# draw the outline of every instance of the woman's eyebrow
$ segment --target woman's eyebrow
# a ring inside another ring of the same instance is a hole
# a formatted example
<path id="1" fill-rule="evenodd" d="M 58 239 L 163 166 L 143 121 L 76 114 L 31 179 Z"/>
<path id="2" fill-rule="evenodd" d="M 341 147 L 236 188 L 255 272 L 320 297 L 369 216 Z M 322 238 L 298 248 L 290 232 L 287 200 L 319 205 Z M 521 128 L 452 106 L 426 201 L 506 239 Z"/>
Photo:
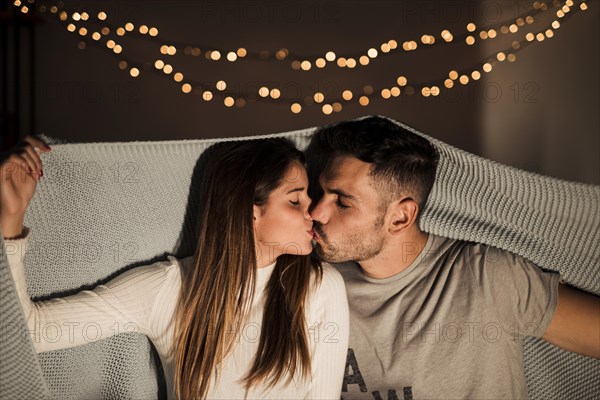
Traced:
<path id="1" fill-rule="evenodd" d="M 287 192 L 286 194 L 289 194 L 295 192 L 301 192 L 305 190 L 305 188 L 303 187 L 297 187 L 299 188 L 295 188 Z"/>

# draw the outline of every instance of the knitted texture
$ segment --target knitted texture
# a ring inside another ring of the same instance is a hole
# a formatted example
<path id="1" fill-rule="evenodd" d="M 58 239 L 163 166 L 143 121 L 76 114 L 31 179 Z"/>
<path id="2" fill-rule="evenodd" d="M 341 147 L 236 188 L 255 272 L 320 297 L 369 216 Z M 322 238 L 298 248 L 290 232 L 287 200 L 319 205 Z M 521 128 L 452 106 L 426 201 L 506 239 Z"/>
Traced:
<path id="1" fill-rule="evenodd" d="M 205 149 L 216 142 L 249 138 L 109 143 L 54 144 L 52 152 L 43 155 L 44 175 L 25 217 L 25 225 L 32 227 L 28 252 L 25 261 L 29 294 L 35 300 L 67 295 L 104 283 L 125 270 L 166 258 L 167 254 L 184 257 L 192 254 L 197 239 L 198 213 L 197 195 L 202 167 L 199 157 Z M 465 152 L 399 124 L 432 141 L 441 154 L 438 174 L 428 202 L 419 220 L 422 229 L 441 236 L 481 242 L 511 251 L 531 260 L 544 269 L 559 271 L 566 282 L 593 293 L 600 294 L 600 278 L 597 272 L 600 236 L 600 187 L 559 180 L 505 166 Z M 63 399 L 103 398 L 165 398 L 165 389 L 160 364 L 149 340 L 139 333 L 121 333 L 107 339 L 74 348 L 40 354 L 36 360 L 30 341 L 2 337 L 1 398 L 43 398 L 46 380 L 50 398 Z M 525 345 L 526 376 L 532 399 L 567 398 L 597 398 L 600 391 L 600 361 L 565 352 L 540 340 L 528 339 Z M 23 316 L 2 254 L 0 280 L 2 287 L 2 321 L 13 321 L 25 330 Z M 302 150 L 306 147 L 315 128 L 278 134 L 257 136 L 251 139 L 279 136 L 291 138 Z M 50 145 L 58 141 L 46 137 Z"/>

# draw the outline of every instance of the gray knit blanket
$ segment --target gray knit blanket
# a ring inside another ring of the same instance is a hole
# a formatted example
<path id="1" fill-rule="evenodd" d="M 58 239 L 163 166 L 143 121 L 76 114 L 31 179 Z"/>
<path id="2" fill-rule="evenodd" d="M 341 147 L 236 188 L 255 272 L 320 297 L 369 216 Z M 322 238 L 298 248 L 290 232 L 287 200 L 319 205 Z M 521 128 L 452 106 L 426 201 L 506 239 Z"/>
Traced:
<path id="1" fill-rule="evenodd" d="M 32 230 L 25 263 L 29 294 L 35 301 L 67 295 L 104 283 L 127 269 L 164 259 L 168 253 L 182 258 L 193 253 L 198 215 L 196 202 L 199 177 L 198 158 L 206 148 L 219 141 L 248 139 L 185 140 L 171 141 L 104 143 L 59 143 L 55 138 L 44 137 L 54 150 L 43 156 L 45 174 L 24 220 Z M 439 235 L 489 244 L 517 253 L 547 270 L 559 271 L 566 283 L 600 295 L 600 275 L 598 269 L 600 250 L 600 187 L 555 179 L 493 162 L 453 147 L 401 124 L 406 128 L 431 140 L 440 152 L 438 174 L 428 202 L 419 221 L 422 230 Z M 1 326 L 0 399 L 99 399 L 110 398 L 145 399 L 166 398 L 165 382 L 157 354 L 147 337 L 136 333 L 122 333 L 104 340 L 69 349 L 35 354 L 8 268 L 3 243 L 0 260 Z M 527 339 L 524 346 L 526 376 L 531 399 L 600 399 L 600 361 L 569 353 L 537 339 Z M 315 128 L 257 137 L 287 136 L 302 149 L 306 147 Z"/>

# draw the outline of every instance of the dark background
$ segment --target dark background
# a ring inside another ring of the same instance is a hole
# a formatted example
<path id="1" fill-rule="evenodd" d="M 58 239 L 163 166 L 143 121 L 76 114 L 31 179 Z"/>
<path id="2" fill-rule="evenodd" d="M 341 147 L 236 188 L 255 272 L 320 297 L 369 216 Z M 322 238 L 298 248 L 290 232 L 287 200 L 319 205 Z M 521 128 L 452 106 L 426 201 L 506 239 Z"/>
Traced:
<path id="1" fill-rule="evenodd" d="M 23 15 L 12 2 L 2 0 L 2 144 L 5 149 L 21 135 L 42 133 L 69 141 L 117 141 L 213 138 L 266 134 L 316 126 L 369 114 L 387 115 L 461 149 L 510 165 L 560 178 L 595 184 L 600 184 L 599 6 L 593 1 L 586 12 L 579 11 L 579 0 L 552 39 L 536 42 L 519 52 L 515 63 L 499 63 L 479 81 L 426 98 L 418 94 L 384 100 L 378 94 L 383 87 L 391 87 L 399 75 L 407 76 L 411 82 L 443 81 L 451 69 L 469 69 L 528 33 L 546 29 L 556 11 L 551 2 L 539 22 L 521 27 L 518 33 L 503 35 L 467 46 L 461 38 L 467 23 L 474 22 L 479 27 L 499 25 L 533 10 L 531 1 L 172 1 L 161 0 L 111 1 L 64 1 L 64 8 L 96 16 L 101 9 L 109 15 L 106 22 L 119 27 L 128 22 L 158 27 L 160 38 L 197 44 L 203 52 L 213 46 L 228 49 L 244 47 L 250 51 L 288 49 L 295 53 L 319 55 L 333 49 L 339 56 L 376 47 L 390 39 L 419 41 L 422 34 L 432 34 L 441 43 L 440 32 L 448 28 L 455 36 L 454 44 L 432 46 L 409 53 L 399 50 L 353 69 L 332 66 L 305 72 L 290 69 L 291 56 L 285 61 L 241 60 L 232 63 L 185 55 L 181 46 L 174 57 L 160 54 L 158 42 L 147 41 L 128 33 L 123 37 L 110 34 L 125 49 L 119 57 L 105 47 L 95 47 L 89 35 L 102 25 L 69 21 L 89 29 L 86 37 L 66 31 L 66 25 L 49 12 L 39 13 L 39 5 L 51 6 L 54 2 L 21 2 L 33 11 Z M 256 88 L 263 85 L 280 87 L 284 95 L 312 96 L 316 89 L 333 96 L 348 88 L 356 94 L 368 83 L 376 89 L 367 107 L 344 102 L 342 111 L 325 116 L 318 105 L 305 105 L 297 116 L 279 102 L 249 102 L 242 108 L 226 108 L 219 98 L 207 103 L 196 94 L 183 94 L 171 77 L 152 72 L 152 66 L 158 58 L 170 63 L 187 78 L 212 85 L 223 78 L 232 94 L 255 97 Z M 117 66 L 124 56 L 139 67 L 142 73 L 135 79 Z M 77 48 L 82 39 L 88 43 L 84 51 Z"/>

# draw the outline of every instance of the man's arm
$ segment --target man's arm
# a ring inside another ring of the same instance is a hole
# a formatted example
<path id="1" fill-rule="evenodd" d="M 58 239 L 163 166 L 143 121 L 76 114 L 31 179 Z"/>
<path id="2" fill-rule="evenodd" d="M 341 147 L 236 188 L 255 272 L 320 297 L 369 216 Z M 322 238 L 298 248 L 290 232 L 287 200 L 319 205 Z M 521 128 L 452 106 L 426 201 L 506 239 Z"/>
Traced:
<path id="1" fill-rule="evenodd" d="M 542 337 L 546 341 L 564 349 L 591 357 L 600 358 L 600 297 L 582 291 L 567 285 L 559 284 L 558 289 L 558 302 L 550 324 Z"/>

